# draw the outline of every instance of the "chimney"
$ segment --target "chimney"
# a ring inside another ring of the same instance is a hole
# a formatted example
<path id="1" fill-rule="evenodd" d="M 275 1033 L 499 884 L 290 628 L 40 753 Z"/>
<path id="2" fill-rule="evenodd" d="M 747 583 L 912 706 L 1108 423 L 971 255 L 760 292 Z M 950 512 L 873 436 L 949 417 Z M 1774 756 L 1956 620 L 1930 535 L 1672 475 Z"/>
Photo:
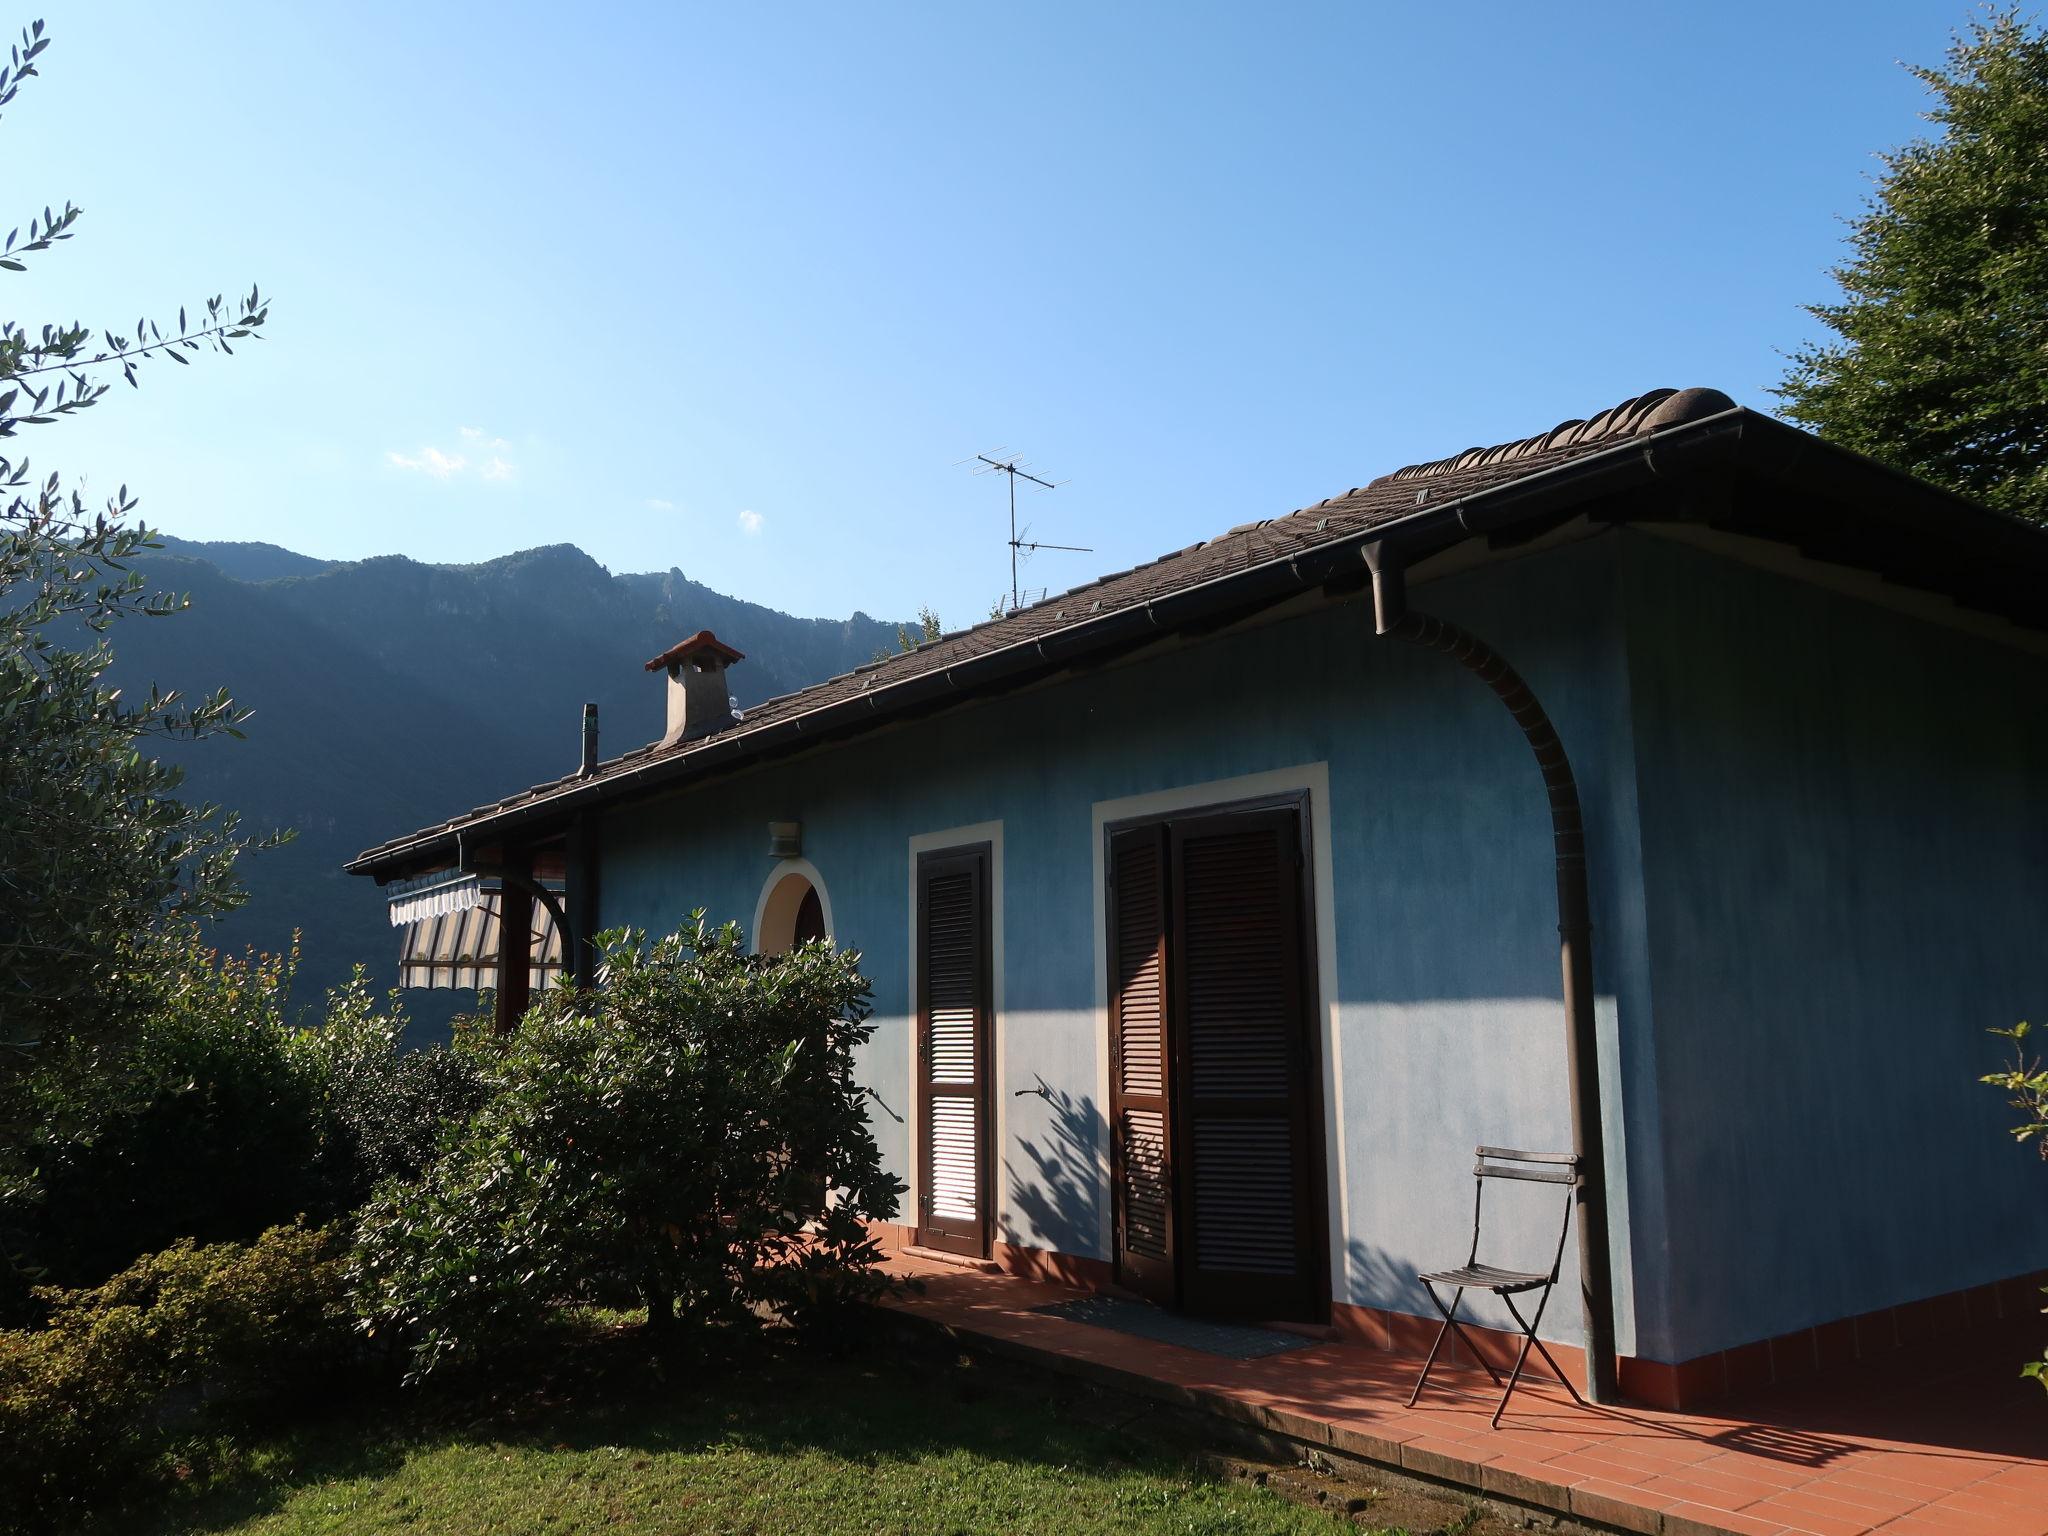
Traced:
<path id="1" fill-rule="evenodd" d="M 586 777 L 594 773 L 598 767 L 599 716 L 598 705 L 594 702 L 585 702 L 582 711 L 582 744 L 580 764 L 580 775 Z"/>
<path id="2" fill-rule="evenodd" d="M 660 746 L 667 747 L 702 739 L 735 723 L 724 674 L 728 666 L 744 659 L 743 654 L 722 643 L 709 631 L 704 629 L 644 664 L 647 670 L 667 672 L 667 727 Z"/>

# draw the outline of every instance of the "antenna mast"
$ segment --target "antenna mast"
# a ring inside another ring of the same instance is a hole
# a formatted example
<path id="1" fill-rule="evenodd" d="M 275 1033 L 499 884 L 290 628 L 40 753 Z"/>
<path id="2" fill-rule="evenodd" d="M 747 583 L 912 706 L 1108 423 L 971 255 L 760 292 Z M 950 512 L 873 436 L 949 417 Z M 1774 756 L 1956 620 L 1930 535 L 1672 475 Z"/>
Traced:
<path id="1" fill-rule="evenodd" d="M 1058 484 L 1045 480 L 1023 468 L 1021 461 L 1014 457 L 1002 458 L 978 453 L 973 457 L 986 467 L 975 473 L 1001 472 L 1008 478 L 1010 528 L 1008 540 L 1012 578 L 1012 610 L 1020 605 L 1018 566 L 1019 551 L 1049 549 L 1071 552 L 1094 552 L 1089 547 L 1069 546 L 1020 539 L 1016 519 L 1016 481 L 1019 476 L 1047 490 L 1058 489 Z"/>

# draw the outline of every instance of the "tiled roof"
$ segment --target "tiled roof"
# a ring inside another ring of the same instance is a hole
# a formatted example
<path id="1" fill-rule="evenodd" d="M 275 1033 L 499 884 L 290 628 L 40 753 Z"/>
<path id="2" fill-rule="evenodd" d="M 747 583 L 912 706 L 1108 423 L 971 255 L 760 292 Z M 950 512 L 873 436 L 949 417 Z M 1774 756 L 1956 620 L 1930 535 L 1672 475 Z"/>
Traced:
<path id="1" fill-rule="evenodd" d="M 1238 525 L 1224 534 L 919 646 L 751 707 L 734 726 L 704 739 L 667 746 L 655 742 L 602 763 L 593 775 L 567 775 L 367 850 L 355 864 L 573 788 L 640 771 L 657 758 L 682 759 L 799 716 L 997 651 L 1041 640 L 1053 632 L 1358 533 L 1409 514 L 1430 503 L 1465 496 L 1616 445 L 1625 438 L 1735 408 L 1718 390 L 1651 391 L 1584 421 L 1569 421 L 1540 436 L 1404 468 L 1288 515 Z"/>

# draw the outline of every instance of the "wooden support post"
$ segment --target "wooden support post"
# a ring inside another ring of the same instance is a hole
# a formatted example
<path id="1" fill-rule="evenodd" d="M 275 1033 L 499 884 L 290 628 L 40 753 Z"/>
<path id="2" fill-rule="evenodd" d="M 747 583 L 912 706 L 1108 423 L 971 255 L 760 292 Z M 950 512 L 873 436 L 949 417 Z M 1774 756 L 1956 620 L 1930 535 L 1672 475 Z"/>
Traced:
<path id="1" fill-rule="evenodd" d="M 568 831 L 565 866 L 565 904 L 570 930 L 564 935 L 565 965 L 569 978 L 578 988 L 594 985 L 597 955 L 593 939 L 600 926 L 600 900 L 601 874 L 598 841 L 592 816 L 587 812 L 577 817 Z"/>
<path id="2" fill-rule="evenodd" d="M 498 1034 L 509 1034 L 527 1010 L 531 995 L 532 895 L 505 880 L 498 895 L 499 929 L 498 973 L 494 1027 Z M 530 873 L 530 856 L 507 851 L 506 866 L 523 874 Z"/>

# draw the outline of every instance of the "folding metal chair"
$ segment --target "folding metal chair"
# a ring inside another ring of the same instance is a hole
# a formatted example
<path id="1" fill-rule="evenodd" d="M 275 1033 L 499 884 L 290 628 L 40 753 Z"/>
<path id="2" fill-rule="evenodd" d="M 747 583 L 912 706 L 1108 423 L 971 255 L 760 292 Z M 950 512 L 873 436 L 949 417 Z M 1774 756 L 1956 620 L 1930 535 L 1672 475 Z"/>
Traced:
<path id="1" fill-rule="evenodd" d="M 1533 1345 L 1579 1405 L 1585 1406 L 1583 1398 L 1538 1337 L 1536 1331 L 1558 1277 L 1580 1172 L 1577 1154 L 1547 1154 L 1484 1146 L 1476 1148 L 1473 1236 L 1467 1260 L 1462 1267 L 1418 1274 L 1419 1279 L 1444 1320 L 1407 1404 L 1415 1406 L 1447 1336 L 1454 1331 L 1497 1386 L 1503 1380 L 1458 1322 L 1457 1312 L 1466 1289 L 1486 1289 L 1501 1298 L 1523 1331 L 1523 1343 L 1490 1424 L 1497 1428 Z M 1501 1269 L 1478 1261 L 1484 1192 L 1488 1179 L 1507 1179 L 1565 1185 L 1564 1217 L 1553 1262 L 1547 1273 Z M 1512 1298 L 1531 1291 L 1541 1291 L 1533 1316 L 1525 1318 Z M 1448 1308 L 1437 1290 L 1438 1285 L 1455 1288 Z"/>

